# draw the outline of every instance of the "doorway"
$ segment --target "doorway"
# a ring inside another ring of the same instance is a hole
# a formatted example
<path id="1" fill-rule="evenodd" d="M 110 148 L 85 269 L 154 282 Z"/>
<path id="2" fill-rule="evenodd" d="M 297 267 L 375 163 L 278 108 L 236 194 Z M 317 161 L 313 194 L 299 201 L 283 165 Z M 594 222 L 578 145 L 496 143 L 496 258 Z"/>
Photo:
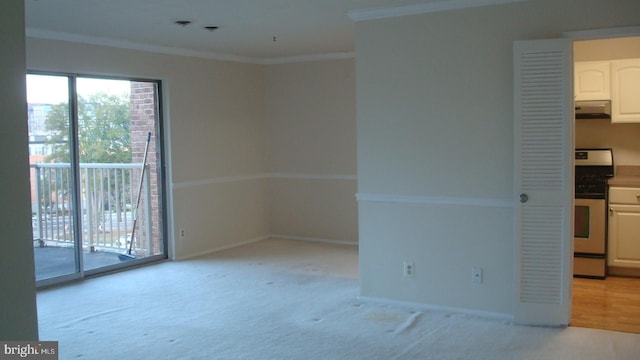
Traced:
<path id="1" fill-rule="evenodd" d="M 34 257 L 37 286 L 43 286 L 167 258 L 162 136 L 161 89 L 160 81 L 44 73 L 28 73 L 27 79 L 29 150 Z"/>
<path id="2" fill-rule="evenodd" d="M 640 333 L 640 296 L 640 278 L 622 274 L 610 268 L 608 276 L 603 280 L 579 278 L 574 278 L 572 284 L 573 291 L 571 326 Z M 607 119 L 593 119 L 589 120 L 577 120 L 574 125 L 575 141 L 576 148 L 612 148 L 615 166 L 640 166 L 640 145 L 636 142 L 640 134 L 640 124 L 613 124 Z M 590 62 L 605 62 L 630 58 L 640 58 L 640 37 L 626 37 L 591 40 L 574 40 L 574 61 L 584 64 Z"/>

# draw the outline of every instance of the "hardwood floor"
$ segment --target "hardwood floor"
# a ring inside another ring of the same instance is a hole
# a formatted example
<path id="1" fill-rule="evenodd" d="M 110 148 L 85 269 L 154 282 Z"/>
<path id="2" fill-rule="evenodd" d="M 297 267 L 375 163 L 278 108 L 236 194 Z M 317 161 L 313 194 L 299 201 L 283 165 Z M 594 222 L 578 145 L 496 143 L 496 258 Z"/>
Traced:
<path id="1" fill-rule="evenodd" d="M 609 276 L 604 280 L 598 280 L 577 278 L 573 278 L 573 301 L 571 326 L 593 328 L 635 333 L 640 333 L 640 278 L 630 278 Z"/>

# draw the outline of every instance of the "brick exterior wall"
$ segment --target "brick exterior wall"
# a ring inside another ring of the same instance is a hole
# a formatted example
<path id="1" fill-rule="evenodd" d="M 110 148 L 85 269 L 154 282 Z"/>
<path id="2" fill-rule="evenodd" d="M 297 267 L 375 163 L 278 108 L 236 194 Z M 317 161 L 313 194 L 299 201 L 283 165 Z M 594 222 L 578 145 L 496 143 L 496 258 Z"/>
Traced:
<path id="1" fill-rule="evenodd" d="M 142 163 L 148 133 L 151 132 L 151 140 L 149 146 L 147 158 L 148 172 L 144 174 L 148 179 L 151 187 L 150 191 L 151 199 L 145 199 L 144 187 L 140 204 L 136 234 L 137 248 L 145 249 L 145 254 L 138 255 L 145 256 L 161 254 L 163 250 L 161 215 L 160 211 L 161 207 L 160 199 L 161 191 L 159 186 L 160 160 L 158 156 L 156 120 L 158 116 L 156 84 L 151 82 L 131 82 L 130 102 L 131 106 L 131 131 L 132 163 Z M 151 249 L 146 249 L 147 245 L 146 223 L 149 217 L 146 213 L 146 206 L 144 202 L 151 200 Z M 134 180 L 134 202 L 136 198 L 140 179 L 138 174 Z"/>

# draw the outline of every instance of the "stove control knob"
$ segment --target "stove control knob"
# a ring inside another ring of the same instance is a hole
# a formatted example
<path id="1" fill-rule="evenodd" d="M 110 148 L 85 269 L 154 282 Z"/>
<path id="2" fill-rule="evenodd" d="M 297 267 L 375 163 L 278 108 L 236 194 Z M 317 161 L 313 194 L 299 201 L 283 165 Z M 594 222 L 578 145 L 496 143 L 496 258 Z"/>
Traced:
<path id="1" fill-rule="evenodd" d="M 528 200 L 528 195 L 523 193 L 523 194 L 520 195 L 520 202 L 522 203 L 526 203 Z"/>

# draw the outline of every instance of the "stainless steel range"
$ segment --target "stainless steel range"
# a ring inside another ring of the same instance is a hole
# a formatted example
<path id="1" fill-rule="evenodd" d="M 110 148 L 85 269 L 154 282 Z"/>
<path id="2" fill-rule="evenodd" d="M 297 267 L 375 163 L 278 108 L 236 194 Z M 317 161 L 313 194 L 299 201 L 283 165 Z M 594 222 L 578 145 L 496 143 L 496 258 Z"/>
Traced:
<path id="1" fill-rule="evenodd" d="M 607 180 L 613 176 L 614 169 L 612 149 L 575 149 L 575 175 L 574 240 L 574 276 L 604 279 L 606 275 L 607 220 Z"/>

